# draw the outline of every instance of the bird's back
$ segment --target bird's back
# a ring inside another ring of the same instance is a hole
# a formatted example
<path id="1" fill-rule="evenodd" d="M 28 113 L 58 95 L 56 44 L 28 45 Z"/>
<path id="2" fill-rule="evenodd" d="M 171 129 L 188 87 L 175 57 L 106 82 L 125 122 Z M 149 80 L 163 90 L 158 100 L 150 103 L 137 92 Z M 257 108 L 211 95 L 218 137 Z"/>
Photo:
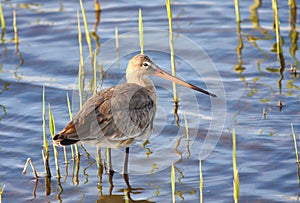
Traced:
<path id="1" fill-rule="evenodd" d="M 53 139 L 56 144 L 65 145 L 73 144 L 80 141 L 87 143 L 109 147 L 126 147 L 130 145 L 138 139 L 144 139 L 151 135 L 156 108 L 156 96 L 155 89 L 151 88 L 143 87 L 133 83 L 128 83 L 115 86 L 101 91 L 86 101 L 82 108 L 70 123 L 58 134 Z"/>

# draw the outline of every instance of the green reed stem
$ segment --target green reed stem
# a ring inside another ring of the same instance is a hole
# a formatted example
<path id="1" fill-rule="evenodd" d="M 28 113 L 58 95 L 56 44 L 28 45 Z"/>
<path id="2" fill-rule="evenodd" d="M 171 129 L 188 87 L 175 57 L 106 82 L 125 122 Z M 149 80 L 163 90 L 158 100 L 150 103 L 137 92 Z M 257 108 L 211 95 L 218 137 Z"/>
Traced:
<path id="1" fill-rule="evenodd" d="M 294 0 L 289 0 L 289 3 L 290 7 L 295 8 L 296 8 L 296 1 Z"/>
<path id="2" fill-rule="evenodd" d="M 300 184 L 300 166 L 299 157 L 297 144 L 296 139 L 296 134 L 294 130 L 293 124 L 291 123 L 292 134 L 294 142 L 295 152 L 296 156 L 296 160 L 298 168 L 297 173 L 298 171 L 298 184 Z"/>
<path id="3" fill-rule="evenodd" d="M 80 0 L 80 3 L 81 11 L 84 23 L 85 31 L 86 35 L 86 39 L 88 46 L 91 59 L 93 55 L 91 40 L 90 38 L 88 25 L 86 16 L 84 8 L 82 1 L 83 0 Z"/>
<path id="4" fill-rule="evenodd" d="M 170 4 L 170 0 L 166 0 L 166 7 L 168 16 L 169 28 L 169 40 L 171 56 L 171 60 L 172 74 L 174 76 L 176 76 L 176 71 L 175 60 L 174 49 L 173 36 L 172 19 L 172 13 Z M 177 103 L 178 101 L 177 90 L 177 86 L 175 82 L 171 83 L 173 84 L 174 102 Z"/>
<path id="5" fill-rule="evenodd" d="M 78 144 L 75 144 L 75 154 L 77 159 L 80 159 L 80 156 Z"/>
<path id="6" fill-rule="evenodd" d="M 43 147 L 46 155 L 48 158 L 49 151 L 47 138 L 46 133 L 46 115 L 45 98 L 45 86 L 43 86 L 42 95 L 42 115 L 43 125 L 42 123 L 43 129 Z"/>
<path id="7" fill-rule="evenodd" d="M 63 150 L 64 154 L 65 163 L 68 164 L 68 158 L 66 148 L 67 147 L 63 146 Z M 69 98 L 67 93 L 67 97 L 68 107 L 68 109 L 70 104 L 68 103 L 70 103 Z M 71 116 L 70 115 L 70 117 L 71 117 Z M 72 146 L 71 145 L 71 147 L 72 147 Z"/>
<path id="8" fill-rule="evenodd" d="M 70 100 L 68 94 L 68 92 L 66 95 L 67 99 L 67 103 L 69 115 L 70 121 L 74 118 L 73 117 L 71 106 Z M 73 145 L 71 145 L 71 152 L 72 160 L 75 160 L 74 149 L 73 150 Z M 78 147 L 77 143 L 76 145 L 75 143 L 75 149 L 77 158 L 79 156 Z"/>
<path id="9" fill-rule="evenodd" d="M 2 203 L 2 195 L 4 191 L 5 186 L 6 185 L 2 184 L 0 186 L 0 203 Z"/>
<path id="10" fill-rule="evenodd" d="M 52 111 L 51 106 L 52 105 L 48 104 L 49 114 L 49 128 L 51 136 L 54 137 L 55 135 L 55 130 L 56 132 L 54 119 Z"/>
<path id="11" fill-rule="evenodd" d="M 66 164 L 68 164 L 68 158 L 66 148 L 67 147 L 63 146 L 64 158 Z"/>
<path id="12" fill-rule="evenodd" d="M 234 0 L 235 7 L 236 21 L 236 22 L 240 22 L 241 21 L 240 18 L 239 4 L 239 0 Z"/>
<path id="13" fill-rule="evenodd" d="M 47 139 L 46 126 L 46 112 L 45 95 L 45 86 L 43 86 L 42 95 L 42 115 L 43 125 L 42 123 L 43 129 L 43 150 L 42 150 L 44 165 L 44 170 L 47 177 L 51 177 L 51 173 L 49 163 L 49 147 Z"/>
<path id="14" fill-rule="evenodd" d="M 199 168 L 200 174 L 199 172 L 200 180 L 199 184 L 200 198 L 200 203 L 203 203 L 203 182 L 202 167 L 202 160 L 199 160 Z"/>
<path id="15" fill-rule="evenodd" d="M 0 2 L 0 14 L 1 26 L 2 30 L 5 30 L 6 28 L 4 15 L 2 7 L 2 5 Z"/>
<path id="16" fill-rule="evenodd" d="M 296 161 L 299 165 L 300 161 L 299 163 L 299 157 L 297 143 L 296 136 L 293 125 L 291 122 L 292 137 L 293 135 L 294 144 L 296 159 Z"/>
<path id="17" fill-rule="evenodd" d="M 80 63 L 82 74 L 84 74 L 84 59 L 83 55 L 82 40 L 82 33 L 81 29 L 79 12 L 77 9 L 77 19 L 78 25 L 77 23 L 78 27 L 78 39 L 79 45 L 80 59 Z"/>
<path id="18" fill-rule="evenodd" d="M 78 156 L 74 163 L 74 168 L 73 181 L 74 185 L 78 185 L 79 183 L 79 177 L 80 161 L 80 156 Z"/>
<path id="19" fill-rule="evenodd" d="M 144 40 L 143 31 L 144 33 L 143 28 L 143 24 L 142 15 L 142 11 L 143 10 L 139 9 L 139 36 L 140 42 L 141 54 L 144 54 Z"/>
<path id="20" fill-rule="evenodd" d="M 171 182 L 172 196 L 172 202 L 174 203 L 176 202 L 175 189 L 175 170 L 174 163 L 172 163 L 171 172 Z"/>
<path id="21" fill-rule="evenodd" d="M 16 46 L 19 42 L 18 35 L 18 32 L 16 20 L 16 12 L 14 9 L 13 14 L 13 21 L 14 35 L 14 39 Z"/>
<path id="22" fill-rule="evenodd" d="M 71 106 L 70 99 L 68 93 L 66 94 L 67 102 L 68 109 L 70 121 L 73 119 L 72 111 Z"/>
<path id="23" fill-rule="evenodd" d="M 282 43 L 280 35 L 280 22 L 278 16 L 278 7 L 277 0 L 272 0 L 272 6 L 274 14 L 275 27 L 276 35 L 277 48 L 277 52 L 279 55 L 282 54 Z"/>
<path id="24" fill-rule="evenodd" d="M 82 95 L 83 87 L 82 78 L 85 73 L 84 72 L 84 62 L 82 48 L 82 39 L 80 23 L 79 12 L 77 12 L 78 26 L 78 36 L 80 51 L 80 63 L 78 73 L 78 85 L 80 108 L 81 110 L 83 103 Z M 78 155 L 78 147 L 75 146 L 76 151 L 76 155 Z M 81 4 L 81 5 L 83 8 L 82 4 L 81 0 L 80 0 Z M 82 12 L 84 13 L 84 9 Z"/>
<path id="25" fill-rule="evenodd" d="M 233 186 L 234 190 L 233 192 L 234 202 L 237 203 L 239 198 L 239 178 L 237 166 L 236 151 L 236 136 L 235 129 L 233 129 L 232 134 L 233 150 L 232 148 L 233 157 L 232 155 L 233 161 L 233 177 L 234 175 Z"/>
<path id="26" fill-rule="evenodd" d="M 82 68 L 79 64 L 78 77 L 78 83 L 79 99 L 79 105 L 81 110 L 83 104 L 82 93 L 83 89 L 82 76 L 81 71 L 82 73 Z"/>
<path id="27" fill-rule="evenodd" d="M 116 57 L 117 61 L 115 62 L 118 64 L 116 64 L 118 68 L 120 67 L 119 58 L 119 37 L 118 28 L 116 25 L 115 30 L 115 36 L 116 52 Z M 103 78 L 103 68 L 101 64 L 100 67 L 100 72 L 99 70 L 100 74 L 100 79 L 102 82 Z"/>
<path id="28" fill-rule="evenodd" d="M 95 1 L 94 5 L 95 11 L 101 11 L 101 7 L 99 2 L 100 1 L 96 0 Z"/>
<path id="29" fill-rule="evenodd" d="M 93 61 L 93 94 L 96 94 L 97 92 L 97 59 L 96 61 L 97 56 L 97 52 L 94 52 Z"/>
<path id="30" fill-rule="evenodd" d="M 72 160 L 75 160 L 75 157 L 73 145 L 69 146 L 71 147 L 71 156 Z M 77 144 L 74 145 L 77 146 Z"/>
<path id="31" fill-rule="evenodd" d="M 118 28 L 116 25 L 115 30 L 115 39 L 116 49 L 118 52 L 119 48 L 119 43 L 118 32 Z"/>
<path id="32" fill-rule="evenodd" d="M 49 127 L 50 133 L 52 137 L 52 139 L 55 135 L 55 131 L 56 131 L 55 127 L 55 123 L 52 110 L 50 104 L 48 105 L 49 113 Z M 57 146 L 53 144 L 54 157 L 55 161 L 57 177 L 59 178 L 61 177 L 60 174 L 58 158 L 58 153 L 56 147 Z"/>
<path id="33" fill-rule="evenodd" d="M 99 170 L 99 166 L 100 168 L 102 164 L 101 159 L 101 147 L 97 145 L 96 149 L 97 151 L 97 158 L 96 159 L 98 168 Z"/>

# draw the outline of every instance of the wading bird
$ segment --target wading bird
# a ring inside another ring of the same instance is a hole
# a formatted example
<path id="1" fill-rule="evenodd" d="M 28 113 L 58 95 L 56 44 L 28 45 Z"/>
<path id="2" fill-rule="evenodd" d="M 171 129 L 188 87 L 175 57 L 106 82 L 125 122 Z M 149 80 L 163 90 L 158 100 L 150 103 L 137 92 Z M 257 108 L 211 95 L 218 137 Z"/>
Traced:
<path id="1" fill-rule="evenodd" d="M 126 72 L 127 83 L 115 86 L 102 90 L 87 100 L 81 109 L 69 124 L 53 138 L 53 142 L 58 145 L 70 145 L 80 141 L 84 143 L 89 143 L 96 145 L 112 148 L 126 147 L 123 173 L 127 175 L 128 163 L 129 146 L 138 140 L 146 139 L 151 135 L 153 127 L 153 120 L 156 112 L 157 96 L 155 87 L 149 76 L 154 75 L 174 82 L 178 84 L 214 97 L 216 97 L 216 95 L 186 82 L 171 75 L 164 71 L 157 65 L 146 55 L 138 54 L 129 61 Z"/>

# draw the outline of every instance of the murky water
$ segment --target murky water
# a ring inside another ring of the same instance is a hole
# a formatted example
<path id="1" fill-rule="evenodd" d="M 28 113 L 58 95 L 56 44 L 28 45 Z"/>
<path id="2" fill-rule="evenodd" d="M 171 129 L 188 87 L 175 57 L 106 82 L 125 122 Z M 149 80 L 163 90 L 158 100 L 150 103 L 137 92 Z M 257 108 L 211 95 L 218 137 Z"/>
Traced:
<path id="1" fill-rule="evenodd" d="M 172 2 L 174 40 L 176 59 L 177 73 L 180 77 L 219 95 L 218 101 L 178 86 L 180 129 L 176 125 L 176 120 L 173 113 L 173 102 L 172 85 L 159 79 L 154 79 L 159 94 L 159 106 L 155 122 L 154 133 L 145 149 L 138 142 L 131 150 L 129 166 L 129 182 L 132 188 L 129 188 L 120 173 L 115 173 L 112 179 L 98 167 L 95 158 L 95 150 L 89 148 L 90 157 L 80 148 L 81 157 L 79 164 L 71 160 L 71 149 L 67 148 L 69 164 L 64 164 L 63 149 L 59 147 L 59 158 L 61 178 L 57 180 L 52 148 L 50 144 L 50 164 L 53 177 L 50 183 L 43 177 L 44 167 L 41 153 L 43 144 L 42 113 L 42 86 L 46 86 L 46 103 L 51 105 L 55 119 L 56 129 L 60 130 L 69 120 L 66 98 L 68 92 L 72 100 L 74 113 L 76 112 L 78 98 L 76 88 L 79 58 L 77 19 L 77 11 L 80 7 L 77 1 L 64 2 L 60 1 L 16 2 L 4 1 L 2 5 L 7 29 L 2 32 L 0 78 L 0 184 L 5 186 L 2 196 L 3 202 L 111 202 L 122 202 L 130 196 L 133 200 L 141 202 L 171 202 L 171 163 L 175 162 L 176 188 L 176 202 L 199 202 L 199 156 L 203 150 L 203 141 L 210 132 L 214 140 L 218 139 L 218 128 L 223 128 L 219 142 L 202 164 L 203 180 L 203 202 L 233 202 L 232 140 L 231 135 L 233 127 L 237 134 L 237 163 L 240 180 L 240 202 L 298 202 L 299 180 L 290 123 L 293 123 L 297 137 L 300 131 L 299 90 L 298 76 L 290 72 L 290 64 L 299 69 L 298 61 L 299 55 L 298 49 L 299 15 L 295 17 L 296 25 L 291 24 L 291 11 L 287 1 L 279 1 L 279 15 L 285 68 L 281 67 L 276 52 L 276 37 L 273 28 L 273 14 L 271 2 L 249 1 L 240 1 L 241 22 L 240 27 L 236 24 L 233 1 L 192 1 Z M 170 72 L 170 55 L 159 49 L 150 48 L 168 43 L 168 35 L 153 37 L 159 32 L 168 31 L 168 23 L 165 5 L 160 1 L 152 1 L 136 3 L 125 1 L 100 1 L 102 10 L 98 23 L 92 0 L 84 3 L 91 36 L 93 49 L 97 48 L 97 42 L 101 44 L 98 58 L 106 71 L 103 83 L 99 80 L 99 88 L 117 84 L 123 79 L 128 58 L 139 52 L 138 40 L 131 43 L 138 35 L 138 9 L 142 8 L 145 33 L 145 51 L 160 65 Z M 27 157 L 30 157 L 41 177 L 38 181 L 34 180 L 30 168 L 25 176 L 21 174 Z M 114 170 L 121 171 L 123 154 L 122 150 L 112 150 Z M 14 42 L 12 10 L 16 10 L 18 31 L 20 43 L 17 51 Z M 200 51 L 195 53 L 191 45 L 182 42 L 184 36 L 206 52 L 209 58 Z M 115 49 L 115 29 L 118 25 L 120 47 L 117 53 Z M 184 114 L 187 118 L 191 142 L 186 142 Z M 85 58 L 89 57 L 89 51 L 83 34 L 83 49 Z M 88 86 L 90 81 L 87 76 L 84 97 L 90 95 Z M 89 60 L 85 63 L 87 74 L 91 75 Z M 220 125 L 211 126 L 211 118 L 219 121 Z M 277 104 L 279 100 L 284 104 L 281 111 Z M 121 59 L 115 62 L 118 53 Z M 222 122 L 222 117 L 226 118 L 224 126 Z M 101 149 L 102 157 L 105 153 L 105 149 Z M 224 85 L 224 90 L 220 88 L 219 84 Z M 50 143 L 50 134 L 47 130 L 47 134 Z M 147 159 L 148 150 L 152 152 Z M 179 56 L 184 53 L 185 59 Z M 227 113 L 221 112 L 224 107 Z M 191 59 L 185 60 L 188 55 Z"/>

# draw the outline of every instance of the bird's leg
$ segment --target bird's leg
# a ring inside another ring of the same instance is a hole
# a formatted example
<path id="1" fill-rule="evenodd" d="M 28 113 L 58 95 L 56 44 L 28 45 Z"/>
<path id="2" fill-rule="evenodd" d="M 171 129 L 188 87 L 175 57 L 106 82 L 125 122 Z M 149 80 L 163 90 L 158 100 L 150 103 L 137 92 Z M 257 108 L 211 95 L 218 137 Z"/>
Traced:
<path id="1" fill-rule="evenodd" d="M 108 174 L 108 180 L 110 185 L 109 190 L 109 194 L 112 195 L 113 187 L 114 189 L 113 179 L 114 171 L 112 171 L 112 172 Z"/>
<path id="2" fill-rule="evenodd" d="M 109 189 L 109 194 L 112 195 L 112 191 L 114 187 L 113 183 L 113 179 L 114 171 L 112 168 L 111 152 L 111 148 L 108 148 L 107 146 L 106 150 L 107 168 L 106 168 L 108 176 L 110 186 Z"/>
<path id="3" fill-rule="evenodd" d="M 126 199 L 133 201 L 131 198 L 131 194 L 132 190 L 129 182 L 129 178 L 128 174 L 123 174 L 123 177 L 125 182 L 127 186 L 126 190 L 125 188 L 124 191 Z"/>
<path id="4" fill-rule="evenodd" d="M 124 162 L 123 175 L 127 175 L 128 173 L 128 163 L 129 151 L 129 147 L 126 147 L 125 150 Z"/>
<path id="5" fill-rule="evenodd" d="M 114 172 L 112 168 L 111 152 L 111 149 L 109 148 L 107 148 L 107 173 L 109 174 L 113 174 Z"/>

